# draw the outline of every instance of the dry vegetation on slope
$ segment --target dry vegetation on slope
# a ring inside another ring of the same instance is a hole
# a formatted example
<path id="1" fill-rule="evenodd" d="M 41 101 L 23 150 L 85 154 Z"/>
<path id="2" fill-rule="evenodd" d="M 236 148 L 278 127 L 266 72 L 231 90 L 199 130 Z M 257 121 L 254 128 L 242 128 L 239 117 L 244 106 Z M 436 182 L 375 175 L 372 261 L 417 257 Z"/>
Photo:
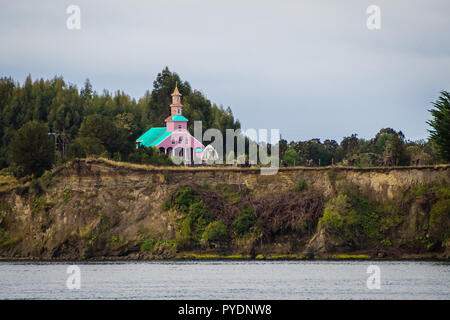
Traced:
<path id="1" fill-rule="evenodd" d="M 5 258 L 51 259 L 127 258 L 222 257 L 337 257 L 341 254 L 356 254 L 366 256 L 392 258 L 432 257 L 445 258 L 449 256 L 450 169 L 446 166 L 360 169 L 346 168 L 287 168 L 272 176 L 259 176 L 259 169 L 247 168 L 159 168 L 115 162 L 102 159 L 73 160 L 36 180 L 18 181 L 4 174 L 0 176 L 0 257 Z"/>

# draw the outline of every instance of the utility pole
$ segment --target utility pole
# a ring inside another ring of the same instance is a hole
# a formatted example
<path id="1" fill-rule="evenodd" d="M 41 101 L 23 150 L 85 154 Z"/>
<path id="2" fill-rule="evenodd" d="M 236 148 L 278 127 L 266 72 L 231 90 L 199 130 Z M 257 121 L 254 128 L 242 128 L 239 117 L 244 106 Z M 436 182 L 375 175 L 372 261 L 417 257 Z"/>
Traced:
<path id="1" fill-rule="evenodd" d="M 55 145 L 55 163 L 57 160 L 57 150 L 58 152 L 57 144 L 57 140 L 60 135 L 59 133 L 48 133 L 48 135 L 50 135 L 54 137 Z"/>

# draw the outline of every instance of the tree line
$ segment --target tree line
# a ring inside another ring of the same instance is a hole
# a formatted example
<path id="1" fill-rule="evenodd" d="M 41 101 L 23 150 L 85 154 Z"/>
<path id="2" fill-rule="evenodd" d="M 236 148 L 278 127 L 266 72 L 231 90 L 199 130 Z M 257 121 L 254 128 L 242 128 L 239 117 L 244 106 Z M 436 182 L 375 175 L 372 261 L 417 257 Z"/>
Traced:
<path id="1" fill-rule="evenodd" d="M 136 100 L 122 91 L 118 91 L 113 94 L 105 90 L 101 93 L 95 92 L 88 78 L 80 90 L 75 85 L 68 83 L 61 77 L 56 77 L 50 80 L 38 79 L 33 81 L 29 75 L 22 85 L 10 78 L 0 78 L 0 169 L 8 167 L 19 176 L 33 174 L 38 175 L 55 163 L 59 164 L 74 158 L 80 158 L 92 155 L 100 155 L 117 160 L 159 165 L 170 165 L 171 161 L 165 154 L 161 154 L 154 148 L 136 149 L 135 140 L 149 128 L 165 126 L 164 120 L 168 115 L 171 96 L 176 83 L 180 92 L 183 96 L 183 113 L 187 118 L 203 121 L 203 129 L 214 127 L 224 132 L 228 128 L 239 129 L 241 124 L 234 117 L 230 108 L 225 108 L 212 103 L 200 92 L 192 89 L 189 83 L 181 80 L 178 74 L 172 72 L 166 67 L 157 76 L 151 91 L 147 91 L 142 98 Z M 194 121 L 189 121 L 190 131 Z"/>
<path id="2" fill-rule="evenodd" d="M 149 128 L 165 126 L 164 119 L 168 116 L 172 93 L 176 83 L 183 98 L 183 114 L 190 120 L 188 129 L 193 132 L 193 120 L 202 120 L 202 129 L 217 128 L 225 135 L 226 129 L 240 129 L 240 124 L 230 109 L 211 103 L 201 92 L 192 89 L 188 81 L 182 81 L 178 74 L 171 72 L 167 67 L 157 75 L 151 91 L 146 91 L 143 97 L 137 100 L 120 90 L 113 94 L 105 90 L 101 93 L 95 92 L 88 78 L 80 90 L 76 85 L 65 82 L 61 76 L 49 80 L 39 79 L 33 80 L 29 75 L 22 85 L 10 78 L 0 78 L 0 169 L 9 168 L 16 176 L 39 175 L 53 166 L 75 158 L 82 158 L 92 155 L 98 155 L 116 160 L 155 165 L 172 165 L 170 158 L 155 148 L 135 148 L 135 140 Z M 443 90 L 430 111 L 433 119 L 427 122 L 430 126 L 430 140 L 408 141 L 402 132 L 389 128 L 381 129 L 373 139 L 363 139 L 354 134 L 344 138 L 340 143 L 334 140 L 288 141 L 281 139 L 279 143 L 280 157 L 285 165 L 326 166 L 336 164 L 359 166 L 425 165 L 450 162 L 450 94 Z M 247 151 L 250 140 L 246 138 Z"/>
<path id="3" fill-rule="evenodd" d="M 344 137 L 340 143 L 334 140 L 326 140 L 322 142 L 318 139 L 313 139 L 306 141 L 294 141 L 288 142 L 282 139 L 279 143 L 280 156 L 286 166 L 300 165 L 311 166 L 326 166 L 336 164 L 364 167 L 379 166 L 431 165 L 450 162 L 450 93 L 442 91 L 440 97 L 432 104 L 433 108 L 429 110 L 432 116 L 432 120 L 426 122 L 430 125 L 430 138 L 426 140 L 412 141 L 406 139 L 404 134 L 391 128 L 383 128 L 371 139 L 359 138 L 357 134 Z"/>

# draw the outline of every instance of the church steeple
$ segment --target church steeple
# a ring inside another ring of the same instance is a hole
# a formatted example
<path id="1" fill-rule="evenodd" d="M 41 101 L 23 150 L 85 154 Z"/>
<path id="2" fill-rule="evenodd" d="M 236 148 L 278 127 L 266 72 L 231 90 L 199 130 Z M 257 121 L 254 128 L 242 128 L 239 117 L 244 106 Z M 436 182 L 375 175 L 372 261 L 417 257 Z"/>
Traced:
<path id="1" fill-rule="evenodd" d="M 172 99 L 172 104 L 170 105 L 171 109 L 171 117 L 177 115 L 182 115 L 182 109 L 183 105 L 181 103 L 181 96 L 182 96 L 179 91 L 176 82 L 176 86 L 172 94 L 171 93 Z"/>
<path id="2" fill-rule="evenodd" d="M 171 94 L 172 98 L 172 104 L 170 105 L 172 108 L 175 107 L 182 107 L 181 100 L 181 96 L 182 96 L 179 91 L 177 86 L 177 82 L 176 81 L 176 86 L 173 93 Z"/>

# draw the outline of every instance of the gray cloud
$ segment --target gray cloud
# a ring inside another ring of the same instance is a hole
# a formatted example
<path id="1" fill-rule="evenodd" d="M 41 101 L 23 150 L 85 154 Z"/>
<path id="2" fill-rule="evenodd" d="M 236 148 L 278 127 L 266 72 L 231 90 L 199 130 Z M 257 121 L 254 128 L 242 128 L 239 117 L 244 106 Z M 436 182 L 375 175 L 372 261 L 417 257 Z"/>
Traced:
<path id="1" fill-rule="evenodd" d="M 355 132 L 364 137 L 372 137 L 380 128 L 388 126 L 403 130 L 410 139 L 426 138 L 428 109 L 441 90 L 450 88 L 450 39 L 446 33 L 450 30 L 448 15 L 450 4 L 445 0 L 371 1 L 359 0 L 337 1 L 200 1 L 90 1 L 19 1 L 2 1 L 0 15 L 0 68 L 2 76 L 10 76 L 22 82 L 29 72 L 34 77 L 47 78 L 62 74 L 67 81 L 81 85 L 88 77 L 98 91 L 122 89 L 138 99 L 151 86 L 156 75 L 166 65 L 213 101 L 231 107 L 246 128 L 279 128 L 286 139 L 334 138 L 338 140 Z M 378 32 L 366 29 L 366 7 L 375 3 L 381 7 L 382 27 Z M 74 3 L 81 7 L 81 31 L 66 30 L 66 7 Z"/>

